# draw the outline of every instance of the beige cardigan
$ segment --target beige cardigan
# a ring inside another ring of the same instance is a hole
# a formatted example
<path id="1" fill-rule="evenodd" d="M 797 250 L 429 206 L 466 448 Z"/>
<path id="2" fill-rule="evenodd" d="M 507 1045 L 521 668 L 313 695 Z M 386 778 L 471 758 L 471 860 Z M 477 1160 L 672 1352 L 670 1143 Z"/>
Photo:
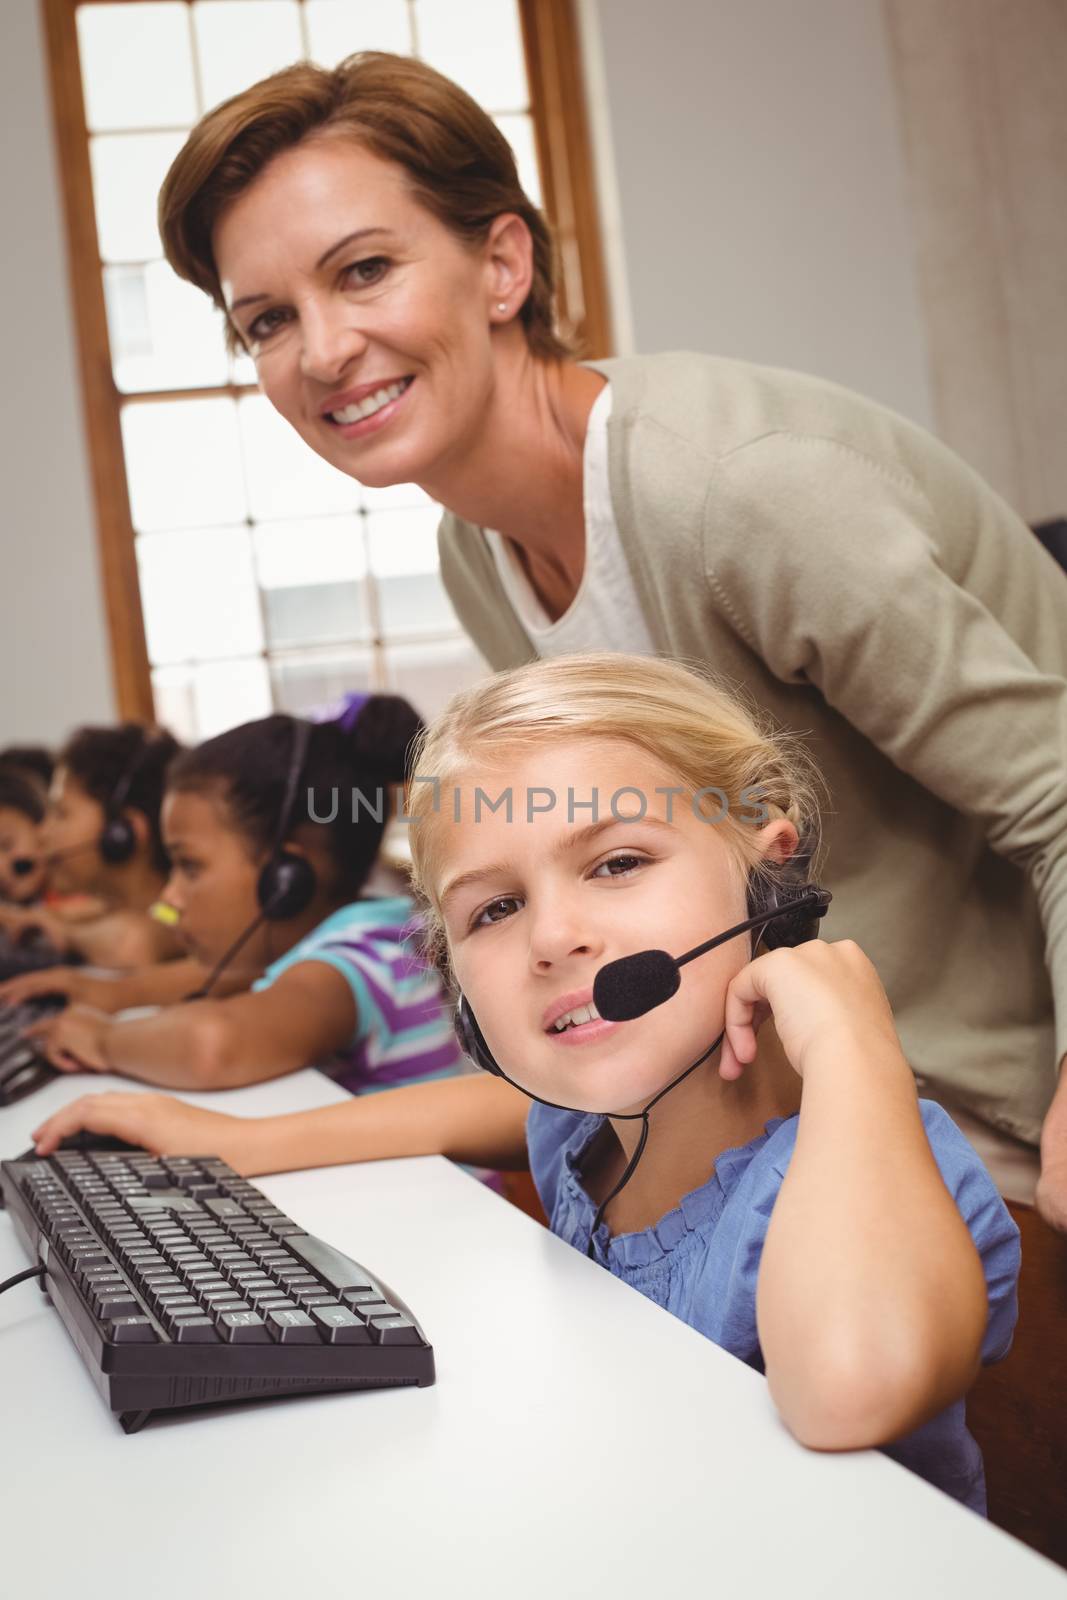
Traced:
<path id="1" fill-rule="evenodd" d="M 913 1069 L 935 1089 L 1001 1129 L 1035 1143 L 1067 1044 L 1067 577 L 1016 515 L 961 460 L 919 427 L 859 396 L 812 377 L 701 355 L 671 354 L 589 363 L 613 384 L 609 455 L 612 502 L 635 585 L 657 652 L 704 665 L 737 684 L 788 728 L 802 733 L 831 790 L 822 881 L 835 893 L 824 936 L 856 939 L 879 968 Z M 518 665 L 536 654 L 505 595 L 481 530 L 446 513 L 439 529 L 442 576 L 462 624 L 494 668 Z"/>

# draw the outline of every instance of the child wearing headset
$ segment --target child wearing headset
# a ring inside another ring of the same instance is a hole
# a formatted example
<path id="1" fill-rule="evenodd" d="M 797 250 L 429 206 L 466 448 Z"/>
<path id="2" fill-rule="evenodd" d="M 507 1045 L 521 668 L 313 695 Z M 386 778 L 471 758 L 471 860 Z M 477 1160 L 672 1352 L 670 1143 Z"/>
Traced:
<path id="1" fill-rule="evenodd" d="M 40 834 L 45 812 L 45 796 L 43 790 L 26 771 L 15 765 L 0 760 L 0 906 L 27 907 L 37 900 L 44 888 L 45 870 Z"/>
<path id="2" fill-rule="evenodd" d="M 77 1003 L 26 1033 L 60 1070 L 116 1071 L 158 1085 L 207 1089 L 246 1085 L 312 1065 L 323 1065 L 352 1093 L 452 1075 L 463 1065 L 439 977 L 415 952 L 410 938 L 413 907 L 410 897 L 362 898 L 386 829 L 389 786 L 403 781 L 407 750 L 422 726 L 412 707 L 398 696 L 374 695 L 342 723 L 313 724 L 279 714 L 225 732 L 178 758 L 170 769 L 161 823 L 172 866 L 164 897 L 179 915 L 179 928 L 188 953 L 209 974 L 201 995 L 142 1019 L 114 1018 Z M 252 991 L 217 999 L 217 980 L 227 978 Z"/>
<path id="3" fill-rule="evenodd" d="M 665 660 L 593 655 L 550 659 L 493 678 L 456 698 L 432 730 L 420 755 L 409 804 L 413 858 L 438 947 L 461 992 L 461 1024 L 488 1074 L 338 1108 L 253 1121 L 213 1116 L 156 1096 L 90 1096 L 54 1115 L 35 1135 L 42 1155 L 76 1127 L 118 1134 L 158 1152 L 215 1150 L 247 1174 L 339 1161 L 437 1152 L 488 1165 L 530 1164 L 553 1231 L 767 1377 L 771 1395 L 796 1438 L 816 1449 L 879 1447 L 978 1511 L 985 1509 L 982 1458 L 965 1425 L 963 1398 L 982 1363 L 999 1360 L 1010 1346 L 1016 1313 L 1018 1233 L 981 1162 L 940 1106 L 919 1100 L 878 975 L 857 945 L 814 938 L 829 896 L 808 886 L 817 825 L 815 776 L 799 751 L 698 675 Z M 678 956 L 721 934 L 708 954 L 671 969 L 678 993 L 656 989 L 657 963 L 647 956 L 614 991 L 633 1020 L 607 1021 L 593 1001 L 600 969 L 654 947 Z"/>
<path id="4" fill-rule="evenodd" d="M 14 940 L 34 932 L 79 959 L 107 968 L 132 968 L 174 957 L 179 948 L 174 933 L 148 915 L 167 878 L 167 860 L 160 833 L 160 813 L 166 769 L 180 747 L 168 732 L 128 723 L 113 727 L 81 727 L 71 736 L 57 757 L 38 845 L 51 904 L 22 910 L 0 910 L 0 926 Z M 90 902 L 92 911 L 77 917 L 63 902 Z"/>

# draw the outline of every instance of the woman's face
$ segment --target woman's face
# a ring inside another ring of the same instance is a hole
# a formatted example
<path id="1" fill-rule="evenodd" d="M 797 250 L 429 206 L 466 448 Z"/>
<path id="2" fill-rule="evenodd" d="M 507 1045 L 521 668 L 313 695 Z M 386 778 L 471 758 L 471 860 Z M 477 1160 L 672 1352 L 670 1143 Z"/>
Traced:
<path id="1" fill-rule="evenodd" d="M 181 914 L 177 932 L 189 953 L 207 965 L 214 965 L 257 914 L 256 886 L 261 864 L 253 859 L 244 838 L 233 828 L 221 798 L 196 792 L 169 792 L 164 799 L 160 821 L 164 843 L 171 862 L 171 873 L 161 897 Z M 256 965 L 264 952 L 249 950 L 248 965 Z"/>
<path id="2" fill-rule="evenodd" d="M 545 1099 L 578 1109 L 619 1112 L 638 1107 L 704 1052 L 722 1029 L 726 985 L 749 959 L 748 937 L 739 937 L 682 969 L 677 996 L 632 1022 L 612 1023 L 593 1017 L 557 1032 L 560 1016 L 591 1005 L 594 976 L 607 963 L 650 947 L 677 955 L 746 917 L 744 883 L 721 829 L 694 816 L 689 796 L 664 793 L 676 780 L 638 747 L 621 740 L 564 741 L 507 766 L 506 776 L 482 774 L 459 786 L 461 821 L 455 823 L 453 794 L 442 789 L 440 816 L 419 825 L 440 829 L 443 848 L 438 888 L 456 977 L 497 1060 L 519 1085 Z M 780 839 L 786 854 L 796 840 L 790 823 L 768 823 L 756 836 L 764 850 Z M 475 781 L 492 800 L 509 785 L 514 803 L 510 822 L 505 807 L 474 813 Z M 624 789 L 614 808 L 624 815 L 647 808 L 643 821 L 614 821 L 611 798 Z M 596 821 L 587 804 L 595 791 L 598 807 Z"/>
<path id="3" fill-rule="evenodd" d="M 27 905 L 39 896 L 44 887 L 45 865 L 42 856 L 39 825 L 23 812 L 12 807 L 0 806 L 0 899 Z M 30 870 L 19 870 L 19 864 L 32 863 Z"/>
<path id="4" fill-rule="evenodd" d="M 403 168 L 380 159 L 351 141 L 334 136 L 309 140 L 275 158 L 218 221 L 213 238 L 216 264 L 231 317 L 256 361 L 260 387 L 271 403 L 321 457 L 368 486 L 437 481 L 477 431 L 492 384 L 491 324 L 494 304 L 507 297 L 502 267 L 490 248 L 476 249 L 462 242 L 412 196 Z"/>
<path id="5" fill-rule="evenodd" d="M 48 806 L 41 830 L 41 843 L 46 856 L 56 856 L 48 864 L 48 887 L 61 895 L 98 893 L 105 869 L 99 850 L 99 842 L 106 820 L 104 807 L 84 790 L 62 764 L 55 771 L 49 792 Z"/>

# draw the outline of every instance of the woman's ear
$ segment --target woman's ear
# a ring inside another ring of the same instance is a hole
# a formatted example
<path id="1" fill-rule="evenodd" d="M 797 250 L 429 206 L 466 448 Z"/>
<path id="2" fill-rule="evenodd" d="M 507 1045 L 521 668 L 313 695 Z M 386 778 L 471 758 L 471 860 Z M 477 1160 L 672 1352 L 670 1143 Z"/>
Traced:
<path id="1" fill-rule="evenodd" d="M 493 219 L 486 241 L 486 258 L 489 270 L 490 313 L 492 321 L 507 321 L 516 315 L 526 301 L 533 280 L 533 241 L 526 223 L 515 213 L 504 213 Z"/>

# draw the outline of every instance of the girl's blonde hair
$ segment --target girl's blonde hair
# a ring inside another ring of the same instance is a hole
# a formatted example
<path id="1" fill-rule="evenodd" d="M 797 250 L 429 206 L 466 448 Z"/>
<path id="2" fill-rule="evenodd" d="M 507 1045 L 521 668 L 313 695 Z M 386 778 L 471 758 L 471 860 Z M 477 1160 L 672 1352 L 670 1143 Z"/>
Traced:
<path id="1" fill-rule="evenodd" d="M 436 812 L 452 816 L 451 791 L 462 776 L 502 766 L 508 758 L 563 739 L 604 738 L 629 741 L 660 763 L 686 791 L 684 801 L 721 816 L 721 837 L 732 851 L 740 873 L 772 878 L 783 873 L 781 864 L 768 860 L 754 839 L 754 824 L 786 818 L 796 827 L 800 842 L 787 870 L 802 879 L 812 874 L 820 843 L 819 806 L 824 790 L 815 766 L 794 738 L 776 729 L 730 689 L 705 674 L 671 660 L 605 652 L 548 658 L 492 677 L 455 696 L 416 745 L 408 805 L 414 888 L 424 905 L 428 954 L 446 970 L 447 950 L 437 894 L 441 862 L 441 825 L 432 822 Z M 717 791 L 714 801 L 695 798 L 705 790 Z"/>

